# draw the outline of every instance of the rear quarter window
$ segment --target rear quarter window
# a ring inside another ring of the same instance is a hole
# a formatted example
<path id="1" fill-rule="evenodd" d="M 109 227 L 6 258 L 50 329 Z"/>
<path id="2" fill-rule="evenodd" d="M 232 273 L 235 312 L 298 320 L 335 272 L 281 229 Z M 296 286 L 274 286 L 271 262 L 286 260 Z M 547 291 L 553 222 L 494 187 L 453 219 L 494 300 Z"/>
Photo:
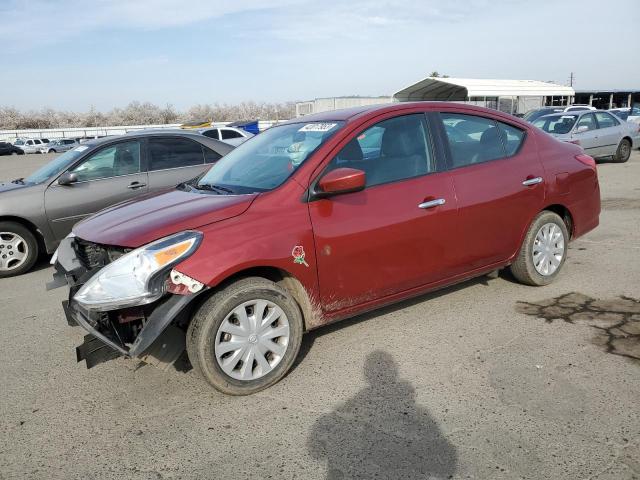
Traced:
<path id="1" fill-rule="evenodd" d="M 498 122 L 499 127 L 503 133 L 503 138 L 505 145 L 505 152 L 507 156 L 515 155 L 520 148 L 524 141 L 525 136 L 525 132 L 521 129 L 501 122 Z"/>

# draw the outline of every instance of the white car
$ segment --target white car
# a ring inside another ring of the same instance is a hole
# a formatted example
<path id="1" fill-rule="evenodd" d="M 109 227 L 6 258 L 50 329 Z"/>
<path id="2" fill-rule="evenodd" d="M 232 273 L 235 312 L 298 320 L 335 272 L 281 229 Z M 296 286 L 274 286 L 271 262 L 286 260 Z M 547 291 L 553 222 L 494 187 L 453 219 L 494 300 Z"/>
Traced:
<path id="1" fill-rule="evenodd" d="M 14 143 L 14 145 L 22 150 L 25 154 L 34 153 L 40 153 L 40 149 L 44 147 L 49 143 L 49 139 L 17 139 Z"/>
<path id="2" fill-rule="evenodd" d="M 565 107 L 563 111 L 566 112 L 578 111 L 591 110 L 593 111 L 598 110 L 594 107 L 586 104 L 572 104 L 572 105 Z"/>
<path id="3" fill-rule="evenodd" d="M 222 141 L 231 145 L 237 146 L 255 135 L 253 134 L 241 129 L 233 127 L 212 127 L 199 129 L 198 132 L 207 137 Z"/>

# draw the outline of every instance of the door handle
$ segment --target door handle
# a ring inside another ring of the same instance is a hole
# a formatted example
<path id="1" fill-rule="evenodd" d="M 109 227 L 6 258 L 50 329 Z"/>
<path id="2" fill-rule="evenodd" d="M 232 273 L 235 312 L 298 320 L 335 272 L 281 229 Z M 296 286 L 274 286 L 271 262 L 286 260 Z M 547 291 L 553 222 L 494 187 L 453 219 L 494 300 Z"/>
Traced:
<path id="1" fill-rule="evenodd" d="M 522 182 L 522 185 L 526 186 L 530 186 L 538 184 L 543 182 L 543 178 L 541 177 L 534 177 L 536 178 L 531 178 L 526 180 Z"/>
<path id="2" fill-rule="evenodd" d="M 418 207 L 422 209 L 427 209 L 443 205 L 446 203 L 445 199 L 441 198 L 424 202 L 419 204 Z"/>
<path id="3" fill-rule="evenodd" d="M 147 183 L 133 182 L 126 187 L 130 189 L 135 189 L 145 187 Z"/>

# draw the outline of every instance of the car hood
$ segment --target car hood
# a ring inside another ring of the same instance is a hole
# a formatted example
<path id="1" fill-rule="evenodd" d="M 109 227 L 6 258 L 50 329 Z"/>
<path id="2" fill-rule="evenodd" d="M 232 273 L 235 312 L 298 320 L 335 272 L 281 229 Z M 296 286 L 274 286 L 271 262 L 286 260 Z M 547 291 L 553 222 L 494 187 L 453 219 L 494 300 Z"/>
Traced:
<path id="1" fill-rule="evenodd" d="M 5 192 L 20 189 L 27 188 L 33 185 L 28 184 L 14 183 L 13 183 L 9 181 L 0 181 L 0 192 Z"/>
<path id="2" fill-rule="evenodd" d="M 555 133 L 550 133 L 548 134 L 560 140 L 569 140 L 572 138 L 572 134 L 570 133 L 563 134 Z"/>
<path id="3" fill-rule="evenodd" d="M 135 248 L 160 238 L 184 230 L 193 229 L 239 215 L 248 209 L 257 194 L 241 195 L 218 195 L 208 192 L 190 192 L 178 190 L 172 190 L 155 194 L 151 194 L 124 202 L 101 211 L 76 225 L 73 229 L 73 233 L 82 239 L 101 244 Z"/>

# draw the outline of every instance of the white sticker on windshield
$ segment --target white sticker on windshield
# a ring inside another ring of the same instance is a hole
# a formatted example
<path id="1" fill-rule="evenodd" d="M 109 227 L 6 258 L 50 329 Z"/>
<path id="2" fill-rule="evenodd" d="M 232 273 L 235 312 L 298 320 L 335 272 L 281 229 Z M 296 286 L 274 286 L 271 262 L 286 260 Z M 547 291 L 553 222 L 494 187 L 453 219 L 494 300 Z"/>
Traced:
<path id="1" fill-rule="evenodd" d="M 337 125 L 335 123 L 313 123 L 305 125 L 298 130 L 300 132 L 326 132 L 330 130 Z"/>
<path id="2" fill-rule="evenodd" d="M 564 115 L 559 118 L 564 119 L 574 119 L 575 117 L 576 116 L 568 115 Z"/>
<path id="3" fill-rule="evenodd" d="M 74 150 L 80 152 L 82 152 L 88 149 L 88 147 L 86 146 L 79 146 L 74 149 Z"/>

